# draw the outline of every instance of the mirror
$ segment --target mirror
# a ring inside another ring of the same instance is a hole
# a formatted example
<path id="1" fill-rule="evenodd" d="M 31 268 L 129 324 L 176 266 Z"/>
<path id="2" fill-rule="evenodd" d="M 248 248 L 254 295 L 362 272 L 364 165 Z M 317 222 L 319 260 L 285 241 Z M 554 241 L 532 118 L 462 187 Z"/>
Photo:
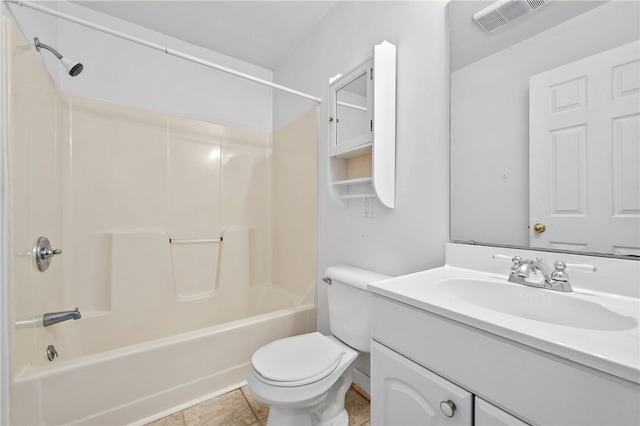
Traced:
<path id="1" fill-rule="evenodd" d="M 332 155 L 350 150 L 355 147 L 371 143 L 373 134 L 371 126 L 372 114 L 372 89 L 369 76 L 372 68 L 372 60 L 367 60 L 345 75 L 339 77 L 331 82 L 330 118 L 334 122 L 331 144 Z"/>
<path id="2" fill-rule="evenodd" d="M 640 256 L 640 57 L 640 2 L 614 1 L 553 1 L 489 33 L 471 17 L 494 2 L 453 0 L 450 4 L 451 52 L 451 240 L 624 256 Z"/>
<path id="3" fill-rule="evenodd" d="M 337 144 L 342 145 L 352 143 L 367 143 L 370 139 L 370 132 L 368 120 L 366 74 L 362 74 L 338 90 L 336 94 L 336 130 Z"/>

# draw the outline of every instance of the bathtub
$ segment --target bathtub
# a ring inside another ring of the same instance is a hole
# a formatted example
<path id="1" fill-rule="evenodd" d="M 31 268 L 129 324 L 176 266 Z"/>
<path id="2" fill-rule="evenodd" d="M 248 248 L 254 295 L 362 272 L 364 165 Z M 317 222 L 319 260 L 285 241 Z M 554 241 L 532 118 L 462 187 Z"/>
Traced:
<path id="1" fill-rule="evenodd" d="M 56 425 L 60 424 L 103 425 L 144 424 L 243 385 L 250 370 L 250 358 L 258 348 L 276 339 L 316 330 L 315 282 L 302 283 L 307 295 L 295 294 L 275 284 L 252 284 L 250 277 L 250 231 L 245 227 L 226 228 L 221 235 L 223 243 L 180 244 L 177 257 L 165 231 L 131 231 L 106 233 L 100 242 L 109 253 L 108 284 L 111 297 L 104 309 L 87 309 L 80 304 L 81 319 L 42 328 L 42 317 L 20 322 L 27 328 L 17 327 L 15 336 L 33 341 L 35 350 L 30 360 L 14 374 L 11 392 L 13 425 Z M 59 356 L 52 363 L 44 355 L 48 344 L 54 344 Z M 196 257 L 203 253 L 208 256 L 200 260 Z"/>
<path id="2" fill-rule="evenodd" d="M 30 366 L 14 379 L 11 400 L 21 402 L 13 405 L 12 425 L 58 424 L 104 425 L 144 424 L 244 385 L 250 369 L 250 359 L 254 351 L 263 345 L 278 338 L 309 332 L 316 329 L 316 305 L 294 307 L 164 338 L 50 364 Z M 256 301 L 269 299 L 277 289 L 259 288 L 255 293 Z"/>

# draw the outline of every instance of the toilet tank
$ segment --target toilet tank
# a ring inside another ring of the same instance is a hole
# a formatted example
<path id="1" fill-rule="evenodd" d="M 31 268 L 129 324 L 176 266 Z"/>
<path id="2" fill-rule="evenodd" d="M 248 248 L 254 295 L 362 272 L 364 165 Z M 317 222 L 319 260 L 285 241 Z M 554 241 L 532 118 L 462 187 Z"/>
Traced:
<path id="1" fill-rule="evenodd" d="M 328 288 L 328 301 L 330 328 L 332 334 L 343 342 L 355 349 L 362 352 L 370 352 L 371 324 L 372 295 L 367 289 L 367 284 L 389 278 L 389 276 L 346 265 L 338 265 L 327 268 L 326 277 L 332 280 Z"/>

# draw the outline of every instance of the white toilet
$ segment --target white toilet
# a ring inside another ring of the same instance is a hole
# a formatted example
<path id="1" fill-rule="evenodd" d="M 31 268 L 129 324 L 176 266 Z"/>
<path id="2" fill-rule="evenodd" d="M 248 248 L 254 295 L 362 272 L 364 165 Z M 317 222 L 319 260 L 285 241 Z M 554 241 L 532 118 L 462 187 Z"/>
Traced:
<path id="1" fill-rule="evenodd" d="M 344 426 L 349 424 L 347 412 L 344 408 L 345 395 L 352 382 L 353 364 L 359 352 L 370 352 L 371 324 L 371 294 L 365 289 L 368 283 L 388 278 L 388 276 L 345 265 L 328 267 L 327 271 L 329 317 L 332 336 L 325 336 L 317 332 L 277 340 L 262 347 L 252 356 L 252 370 L 248 379 L 248 387 L 257 401 L 270 406 L 268 426 L 339 425 Z"/>

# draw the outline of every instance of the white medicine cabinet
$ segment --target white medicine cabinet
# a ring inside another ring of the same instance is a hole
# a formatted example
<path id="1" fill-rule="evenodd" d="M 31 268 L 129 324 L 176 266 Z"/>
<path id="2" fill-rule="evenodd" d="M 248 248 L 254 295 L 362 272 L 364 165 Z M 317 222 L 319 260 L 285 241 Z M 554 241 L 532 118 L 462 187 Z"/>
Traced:
<path id="1" fill-rule="evenodd" d="M 378 198 L 382 204 L 390 208 L 395 207 L 395 146 L 396 94 L 396 46 L 384 40 L 381 44 L 374 46 L 373 56 L 343 76 L 330 80 L 329 132 L 330 136 L 329 168 L 330 184 L 334 196 L 346 207 L 348 199 L 361 198 Z"/>

